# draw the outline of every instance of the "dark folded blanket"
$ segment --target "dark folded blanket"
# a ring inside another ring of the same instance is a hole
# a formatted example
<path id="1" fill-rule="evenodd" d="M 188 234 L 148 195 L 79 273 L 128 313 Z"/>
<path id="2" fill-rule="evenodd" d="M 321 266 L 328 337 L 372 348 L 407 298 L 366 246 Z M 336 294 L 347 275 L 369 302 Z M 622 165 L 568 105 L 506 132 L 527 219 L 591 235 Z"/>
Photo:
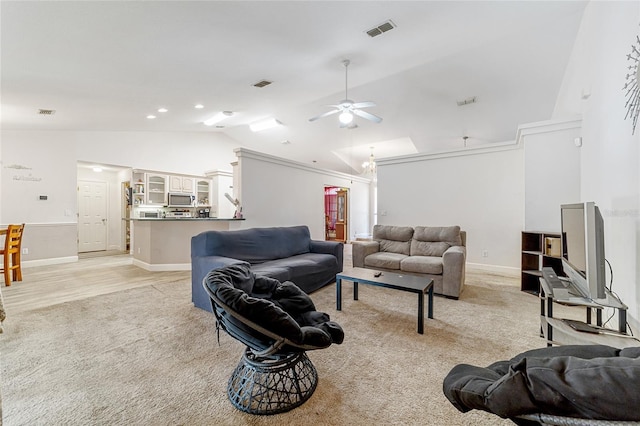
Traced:
<path id="1" fill-rule="evenodd" d="M 505 418 L 511 418 L 523 414 L 542 413 L 561 416 L 606 420 L 640 420 L 640 360 L 640 347 L 618 349 L 601 345 L 570 345 L 537 349 L 523 353 L 507 361 L 499 361 L 485 368 L 462 364 L 455 366 L 446 377 L 443 384 L 443 391 L 451 403 L 462 412 L 477 409 L 491 412 Z"/>

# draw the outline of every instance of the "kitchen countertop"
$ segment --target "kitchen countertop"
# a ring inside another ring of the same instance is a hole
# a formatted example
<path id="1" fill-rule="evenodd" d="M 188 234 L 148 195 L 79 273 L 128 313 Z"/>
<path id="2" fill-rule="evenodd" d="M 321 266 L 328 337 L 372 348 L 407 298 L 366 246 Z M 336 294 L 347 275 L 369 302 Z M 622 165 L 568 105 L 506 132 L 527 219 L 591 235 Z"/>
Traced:
<path id="1" fill-rule="evenodd" d="M 239 221 L 246 220 L 243 218 L 238 219 L 236 218 L 210 218 L 188 217 L 175 217 L 173 218 L 124 218 L 121 220 L 138 221 Z"/>

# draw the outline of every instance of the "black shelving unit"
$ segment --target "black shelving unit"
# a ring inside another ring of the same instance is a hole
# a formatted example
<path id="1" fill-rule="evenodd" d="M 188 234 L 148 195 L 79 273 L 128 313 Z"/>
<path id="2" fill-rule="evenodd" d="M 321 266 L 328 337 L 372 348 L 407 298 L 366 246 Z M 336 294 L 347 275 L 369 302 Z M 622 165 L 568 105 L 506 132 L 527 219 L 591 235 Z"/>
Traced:
<path id="1" fill-rule="evenodd" d="M 540 289 L 539 278 L 542 276 L 541 271 L 543 267 L 549 266 L 553 268 L 557 275 L 564 276 L 559 249 L 560 245 L 560 233 L 554 232 L 522 231 L 521 258 L 521 290 L 532 294 L 539 295 Z"/>

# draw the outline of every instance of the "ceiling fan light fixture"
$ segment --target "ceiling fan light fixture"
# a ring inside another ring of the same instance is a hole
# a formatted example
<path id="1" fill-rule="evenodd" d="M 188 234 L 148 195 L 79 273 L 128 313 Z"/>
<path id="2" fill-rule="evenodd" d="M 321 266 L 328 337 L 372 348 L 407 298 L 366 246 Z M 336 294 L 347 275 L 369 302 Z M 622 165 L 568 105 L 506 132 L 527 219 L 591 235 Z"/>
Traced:
<path id="1" fill-rule="evenodd" d="M 275 118 L 270 118 L 262 120 L 249 124 L 250 130 L 254 132 L 257 132 L 277 127 L 283 124 Z"/>
<path id="2" fill-rule="evenodd" d="M 343 111 L 339 116 L 339 120 L 341 123 L 346 125 L 351 123 L 353 121 L 353 117 L 354 118 L 352 113 L 348 111 Z"/>
<path id="3" fill-rule="evenodd" d="M 321 118 L 336 114 L 339 114 L 338 117 L 340 124 L 340 128 L 356 128 L 355 124 L 351 125 L 354 120 L 354 115 L 366 119 L 375 123 L 380 123 L 382 118 L 362 110 L 362 108 L 374 107 L 376 104 L 370 101 L 360 102 L 355 102 L 349 99 L 348 94 L 348 67 L 350 63 L 350 60 L 346 59 L 342 61 L 345 68 L 345 98 L 337 104 L 333 105 L 328 105 L 335 109 L 324 113 L 311 118 L 308 120 L 311 122 L 315 121 Z"/>

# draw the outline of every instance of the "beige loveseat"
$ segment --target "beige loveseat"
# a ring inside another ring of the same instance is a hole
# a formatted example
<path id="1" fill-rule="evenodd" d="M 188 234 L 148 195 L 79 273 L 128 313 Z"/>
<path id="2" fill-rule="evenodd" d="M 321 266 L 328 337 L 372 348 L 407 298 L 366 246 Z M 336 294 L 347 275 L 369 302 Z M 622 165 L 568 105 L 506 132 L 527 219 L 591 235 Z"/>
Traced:
<path id="1" fill-rule="evenodd" d="M 373 241 L 355 241 L 352 245 L 353 266 L 358 267 L 428 276 L 434 280 L 434 293 L 457 299 L 463 290 L 465 279 L 466 241 L 466 232 L 460 230 L 460 226 L 438 227 L 431 227 L 419 226 L 414 227 L 381 225 L 375 225 L 373 231 Z"/>

